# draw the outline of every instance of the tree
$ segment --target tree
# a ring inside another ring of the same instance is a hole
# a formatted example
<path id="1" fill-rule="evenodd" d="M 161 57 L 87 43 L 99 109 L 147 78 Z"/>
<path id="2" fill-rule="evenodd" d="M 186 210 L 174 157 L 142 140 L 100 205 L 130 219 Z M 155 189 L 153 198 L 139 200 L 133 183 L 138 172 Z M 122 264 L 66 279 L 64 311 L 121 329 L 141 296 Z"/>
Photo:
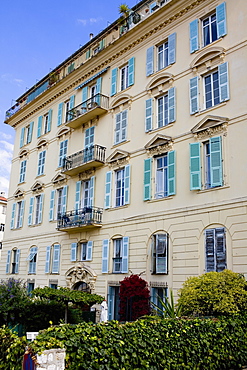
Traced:
<path id="1" fill-rule="evenodd" d="M 178 304 L 181 305 L 181 311 L 182 315 L 202 315 L 213 316 L 233 314 L 245 311 L 247 310 L 247 283 L 243 275 L 228 270 L 224 270 L 221 272 L 209 272 L 197 277 L 190 277 L 185 282 L 179 292 Z"/>
<path id="2" fill-rule="evenodd" d="M 150 295 L 148 287 L 148 283 L 138 275 L 132 274 L 131 276 L 125 277 L 123 281 L 120 282 L 120 321 L 133 321 L 142 316 L 149 314 L 150 310 L 149 299 L 150 299 Z"/>

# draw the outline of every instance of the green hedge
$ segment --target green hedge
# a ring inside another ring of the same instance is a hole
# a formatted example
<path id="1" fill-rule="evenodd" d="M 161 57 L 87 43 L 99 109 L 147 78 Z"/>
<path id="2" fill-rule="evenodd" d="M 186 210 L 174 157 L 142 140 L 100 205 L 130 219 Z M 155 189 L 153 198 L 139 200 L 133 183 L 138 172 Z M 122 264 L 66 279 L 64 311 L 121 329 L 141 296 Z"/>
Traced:
<path id="1" fill-rule="evenodd" d="M 26 337 L 21 337 L 21 338 L 10 329 L 3 325 L 0 329 L 0 369 L 9 370 L 22 370 L 22 363 L 23 357 L 27 343 Z"/>
<path id="2" fill-rule="evenodd" d="M 185 369 L 192 370 L 207 369 L 212 370 L 239 369 L 247 363 L 247 316 L 236 316 L 231 318 L 211 319 L 162 319 L 151 317 L 131 323 L 121 324 L 115 321 L 95 325 L 86 323 L 75 325 L 63 325 L 51 327 L 39 334 L 33 344 L 35 352 L 56 347 L 66 347 L 67 369 L 72 370 L 78 370 L 83 369 L 92 370 L 96 369 L 141 370 L 147 369 L 152 370 L 178 370 Z"/>

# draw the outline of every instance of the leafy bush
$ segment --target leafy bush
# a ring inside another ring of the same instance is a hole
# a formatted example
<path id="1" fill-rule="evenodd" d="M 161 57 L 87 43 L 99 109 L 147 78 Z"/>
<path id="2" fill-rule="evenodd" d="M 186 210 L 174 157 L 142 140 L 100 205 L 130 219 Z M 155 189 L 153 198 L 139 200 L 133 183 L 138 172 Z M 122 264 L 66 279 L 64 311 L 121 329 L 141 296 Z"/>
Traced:
<path id="1" fill-rule="evenodd" d="M 0 369 L 9 370 L 22 370 L 22 361 L 25 350 L 26 344 L 27 346 L 27 341 L 25 337 L 20 338 L 7 327 L 3 325 L 0 329 Z"/>
<path id="2" fill-rule="evenodd" d="M 229 270 L 225 270 L 221 272 L 210 272 L 197 277 L 192 277 L 186 280 L 179 292 L 179 296 L 178 303 L 181 307 L 181 311 L 182 315 L 203 315 L 214 316 L 238 313 L 239 312 L 243 312 L 247 310 L 247 283 L 242 275 L 233 272 Z"/>
<path id="3" fill-rule="evenodd" d="M 174 291 L 170 290 L 170 301 L 169 299 L 165 294 L 165 288 L 163 294 L 164 300 L 159 296 L 157 296 L 159 303 L 160 306 L 157 305 L 152 302 L 151 303 L 152 306 L 156 312 L 156 314 L 160 316 L 165 318 L 166 317 L 173 318 L 180 317 L 181 315 L 181 306 L 182 305 L 178 304 L 175 305 L 174 301 L 173 292 Z"/>

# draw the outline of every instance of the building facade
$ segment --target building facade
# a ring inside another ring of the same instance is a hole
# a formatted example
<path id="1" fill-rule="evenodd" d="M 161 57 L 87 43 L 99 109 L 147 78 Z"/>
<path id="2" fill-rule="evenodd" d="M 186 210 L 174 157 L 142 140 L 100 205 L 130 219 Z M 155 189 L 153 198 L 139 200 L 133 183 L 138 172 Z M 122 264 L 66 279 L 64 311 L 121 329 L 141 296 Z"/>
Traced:
<path id="1" fill-rule="evenodd" d="M 7 112 L 6 122 L 16 130 L 9 194 L 6 227 L 0 270 L 3 278 L 14 276 L 27 280 L 29 290 L 39 286 L 67 286 L 73 289 L 87 290 L 105 296 L 109 306 L 109 319 L 118 318 L 119 282 L 131 273 L 140 274 L 149 284 L 153 302 L 169 287 L 176 293 L 187 277 L 201 274 L 208 271 L 221 271 L 226 268 L 247 275 L 247 148 L 244 135 L 247 131 L 246 86 L 247 41 L 246 36 L 247 11 L 244 0 L 231 1 L 211 0 L 165 0 L 158 2 L 141 1 L 133 8 L 127 18 L 118 20 L 92 39 L 17 100 L 17 104 Z"/>
<path id="2" fill-rule="evenodd" d="M 4 192 L 1 192 L 0 195 L 0 259 L 1 257 L 2 245 L 4 234 L 5 227 L 5 223 L 7 207 L 7 199 Z"/>

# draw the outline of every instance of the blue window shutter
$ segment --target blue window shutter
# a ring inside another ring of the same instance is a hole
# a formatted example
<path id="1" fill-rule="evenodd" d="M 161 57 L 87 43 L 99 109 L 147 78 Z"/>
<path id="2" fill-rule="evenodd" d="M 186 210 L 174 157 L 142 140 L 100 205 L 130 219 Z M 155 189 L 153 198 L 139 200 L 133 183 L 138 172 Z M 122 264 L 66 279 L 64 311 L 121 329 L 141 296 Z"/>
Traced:
<path id="1" fill-rule="evenodd" d="M 47 246 L 46 251 L 46 256 L 45 269 L 45 273 L 49 273 L 50 271 L 50 259 L 51 247 L 49 246 Z"/>
<path id="2" fill-rule="evenodd" d="M 77 259 L 77 243 L 71 243 L 71 262 L 75 262 Z"/>
<path id="3" fill-rule="evenodd" d="M 199 97 L 198 82 L 198 78 L 197 76 L 190 79 L 190 114 L 194 114 L 194 113 L 198 112 L 199 108 Z"/>
<path id="4" fill-rule="evenodd" d="M 63 214 L 66 213 L 67 197 L 67 191 L 68 187 L 67 185 L 63 187 L 62 194 L 62 212 Z"/>
<path id="5" fill-rule="evenodd" d="M 33 131 L 34 122 L 31 122 L 30 125 L 28 134 L 27 143 L 30 143 L 32 141 L 32 137 Z"/>
<path id="6" fill-rule="evenodd" d="M 69 109 L 73 109 L 74 108 L 75 100 L 75 95 L 72 95 L 70 98 L 69 105 Z"/>
<path id="7" fill-rule="evenodd" d="M 219 80 L 219 81 L 220 101 L 222 102 L 228 100 L 229 100 L 229 92 L 228 73 L 228 62 L 224 62 L 226 63 L 221 64 L 218 66 Z"/>
<path id="8" fill-rule="evenodd" d="M 93 176 L 90 178 L 89 187 L 89 196 L 90 198 L 89 203 L 91 207 L 94 205 L 94 188 L 95 180 L 95 176 Z"/>
<path id="9" fill-rule="evenodd" d="M 24 143 L 25 133 L 25 128 L 24 126 L 21 130 L 20 141 L 20 148 L 23 147 Z"/>
<path id="10" fill-rule="evenodd" d="M 84 146 L 85 148 L 89 147 L 94 144 L 94 126 L 92 127 L 90 127 L 85 130 L 85 141 Z"/>
<path id="11" fill-rule="evenodd" d="M 10 273 L 10 264 L 11 250 L 8 250 L 7 254 L 6 269 L 6 274 Z"/>
<path id="12" fill-rule="evenodd" d="M 173 64 L 176 62 L 176 33 L 174 33 L 168 36 L 168 65 Z"/>
<path id="13" fill-rule="evenodd" d="M 22 227 L 23 225 L 23 220 L 24 210 L 25 200 L 22 200 L 21 202 L 20 217 L 19 223 L 19 227 Z"/>
<path id="14" fill-rule="evenodd" d="M 149 158 L 144 160 L 144 200 L 150 200 L 151 198 L 151 184 L 152 166 L 152 158 Z"/>
<path id="15" fill-rule="evenodd" d="M 53 258 L 52 269 L 52 273 L 59 273 L 60 257 L 60 245 L 58 244 L 54 244 L 53 249 Z"/>
<path id="16" fill-rule="evenodd" d="M 28 226 L 32 225 L 33 219 L 33 211 L 34 201 L 34 197 L 31 197 L 30 200 L 29 207 L 28 222 Z"/>
<path id="17" fill-rule="evenodd" d="M 50 132 L 51 131 L 52 117 L 52 110 L 51 108 L 48 112 L 48 117 L 47 128 L 47 132 Z"/>
<path id="18" fill-rule="evenodd" d="M 154 70 L 154 47 L 152 46 L 148 48 L 146 52 L 146 76 L 153 74 Z"/>
<path id="19" fill-rule="evenodd" d="M 99 77 L 96 81 L 96 95 L 97 93 L 96 99 L 96 103 L 100 105 L 101 101 L 101 95 L 100 97 L 101 91 L 102 81 L 102 77 Z"/>
<path id="20" fill-rule="evenodd" d="M 92 260 L 93 246 L 93 241 L 88 241 L 87 245 L 86 258 L 87 261 L 91 261 Z"/>
<path id="21" fill-rule="evenodd" d="M 151 98 L 146 100 L 146 107 L 145 114 L 146 112 L 145 119 L 145 132 L 151 131 L 152 129 L 152 125 L 153 107 L 153 99 Z"/>
<path id="22" fill-rule="evenodd" d="M 105 209 L 107 209 L 111 207 L 111 186 L 112 172 L 110 171 L 109 170 L 106 174 L 105 192 Z"/>
<path id="23" fill-rule="evenodd" d="M 211 186 L 213 187 L 217 186 L 221 186 L 223 185 L 222 166 L 222 160 L 221 141 L 221 137 L 212 137 L 214 138 L 210 138 L 210 152 L 211 166 L 210 170 L 211 180 Z"/>
<path id="24" fill-rule="evenodd" d="M 117 90 L 117 76 L 118 70 L 119 69 L 115 68 L 112 70 L 111 79 L 111 93 L 110 95 L 112 96 L 116 94 Z"/>
<path id="25" fill-rule="evenodd" d="M 81 191 L 81 181 L 77 181 L 76 184 L 75 202 L 75 210 L 79 210 L 80 209 L 80 205 Z"/>
<path id="26" fill-rule="evenodd" d="M 54 211 L 55 195 L 55 190 L 53 190 L 51 191 L 50 202 L 49 218 L 49 221 L 52 221 L 54 218 Z"/>
<path id="27" fill-rule="evenodd" d="M 18 273 L 19 272 L 19 268 L 20 256 L 20 249 L 18 249 L 17 248 L 16 259 L 15 273 Z"/>
<path id="28" fill-rule="evenodd" d="M 217 32 L 217 38 L 219 38 L 227 34 L 226 19 L 226 3 L 224 2 L 222 3 L 216 7 L 216 14 Z"/>
<path id="29" fill-rule="evenodd" d="M 175 165 L 175 151 L 172 151 L 168 152 L 168 196 L 173 195 L 176 193 L 175 186 L 175 177 L 176 175 L 175 170 L 176 172 Z"/>
<path id="30" fill-rule="evenodd" d="M 126 165 L 125 167 L 124 176 L 124 204 L 129 204 L 130 202 L 130 165 Z"/>
<path id="31" fill-rule="evenodd" d="M 15 217 L 16 207 L 16 203 L 13 203 L 12 207 L 11 220 L 10 228 L 13 229 L 15 228 Z"/>
<path id="32" fill-rule="evenodd" d="M 37 138 L 39 138 L 42 134 L 42 128 L 43 116 L 39 116 L 38 119 L 37 134 Z"/>
<path id="33" fill-rule="evenodd" d="M 103 240 L 102 255 L 102 273 L 108 273 L 108 263 L 109 247 L 109 239 L 105 239 Z"/>
<path id="34" fill-rule="evenodd" d="M 86 107 L 86 103 L 85 103 L 88 98 L 88 86 L 84 86 L 82 89 L 82 106 L 85 107 Z"/>
<path id="35" fill-rule="evenodd" d="M 170 123 L 175 121 L 176 119 L 176 92 L 175 87 L 168 89 L 168 122 Z"/>
<path id="36" fill-rule="evenodd" d="M 99 46 L 99 47 L 101 51 L 105 46 L 105 38 L 100 41 Z"/>
<path id="37" fill-rule="evenodd" d="M 198 27 L 198 23 L 199 23 L 198 19 L 196 19 L 190 23 L 190 53 L 192 53 L 199 49 L 199 42 Z"/>
<path id="38" fill-rule="evenodd" d="M 124 237 L 123 239 L 123 243 L 122 260 L 122 273 L 128 273 L 128 262 L 129 246 L 129 237 Z"/>
<path id="39" fill-rule="evenodd" d="M 110 286 L 109 285 L 108 296 L 108 320 L 113 320 L 115 302 L 114 287 Z"/>
<path id="40" fill-rule="evenodd" d="M 60 126 L 62 124 L 63 108 L 64 104 L 62 101 L 58 106 L 58 113 L 57 122 L 57 126 Z"/>
<path id="41" fill-rule="evenodd" d="M 227 268 L 226 254 L 225 235 L 225 229 L 223 228 L 216 228 L 215 231 L 215 249 L 216 267 L 216 271 L 219 272 L 223 271 L 226 267 Z"/>
<path id="42" fill-rule="evenodd" d="M 168 269 L 168 250 L 167 245 L 168 247 L 168 241 L 167 234 L 157 234 L 156 237 L 156 273 L 167 273 Z M 165 256 L 158 256 L 158 254 L 157 252 L 159 243 L 162 243 L 163 246 L 164 244 L 165 250 L 164 252 Z"/>
<path id="43" fill-rule="evenodd" d="M 38 223 L 40 224 L 42 222 L 42 218 L 43 204 L 44 194 L 41 194 L 40 197 L 39 211 L 37 212 L 39 212 L 38 215 Z"/>
<path id="44" fill-rule="evenodd" d="M 26 166 L 27 160 L 25 160 L 21 162 L 20 171 L 19 183 L 23 183 L 25 180 L 26 170 Z"/>
<path id="45" fill-rule="evenodd" d="M 190 190 L 200 190 L 201 188 L 201 167 L 200 148 L 200 143 L 190 143 Z"/>
<path id="46" fill-rule="evenodd" d="M 135 58 L 133 57 L 129 59 L 128 64 L 128 86 L 130 86 L 134 85 L 135 73 Z"/>
<path id="47" fill-rule="evenodd" d="M 206 254 L 205 258 L 206 272 L 216 271 L 215 249 L 215 230 L 213 229 L 209 229 L 205 230 L 205 254 Z"/>

